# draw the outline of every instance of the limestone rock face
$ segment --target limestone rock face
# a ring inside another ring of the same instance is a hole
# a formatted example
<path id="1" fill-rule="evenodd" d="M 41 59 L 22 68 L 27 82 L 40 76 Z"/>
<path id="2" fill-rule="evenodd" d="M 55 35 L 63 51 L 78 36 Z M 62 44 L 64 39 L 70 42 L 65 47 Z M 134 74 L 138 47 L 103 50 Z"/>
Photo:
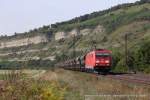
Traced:
<path id="1" fill-rule="evenodd" d="M 58 40 L 66 38 L 66 33 L 64 32 L 58 32 L 56 33 L 55 34 L 55 40 Z"/>
<path id="2" fill-rule="evenodd" d="M 105 31 L 103 26 L 99 25 L 93 30 L 93 33 L 101 33 Z"/>
<path id="3" fill-rule="evenodd" d="M 83 35 L 87 35 L 91 33 L 101 33 L 105 31 L 103 26 L 99 25 L 93 29 L 86 28 L 81 30 L 74 29 L 68 32 L 61 31 L 59 32 L 54 33 L 55 35 L 55 40 L 59 40 L 69 38 L 73 36 Z"/>
<path id="4" fill-rule="evenodd" d="M 84 29 L 80 31 L 80 34 L 85 35 L 89 34 L 90 32 L 91 34 L 91 29 Z"/>
<path id="5" fill-rule="evenodd" d="M 44 35 L 38 35 L 40 36 L 28 37 L 30 38 L 25 37 L 27 38 L 15 39 L 11 40 L 3 41 L 0 42 L 0 48 L 11 47 L 16 47 L 23 46 L 31 44 L 37 44 L 45 42 L 48 42 L 48 38 Z"/>
<path id="6" fill-rule="evenodd" d="M 79 31 L 78 33 L 77 29 L 73 29 L 73 30 L 67 33 L 68 35 L 68 39 L 70 37 L 79 35 Z"/>

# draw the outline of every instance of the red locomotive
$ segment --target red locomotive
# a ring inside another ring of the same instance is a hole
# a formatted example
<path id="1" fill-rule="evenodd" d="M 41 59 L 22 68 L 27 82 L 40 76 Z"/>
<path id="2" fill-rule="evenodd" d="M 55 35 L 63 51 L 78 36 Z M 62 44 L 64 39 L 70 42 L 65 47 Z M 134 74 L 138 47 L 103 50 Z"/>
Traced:
<path id="1" fill-rule="evenodd" d="M 111 69 L 112 63 L 111 51 L 104 49 L 99 49 L 92 51 L 86 54 L 85 59 L 85 69 L 89 69 L 94 70 L 100 72 L 100 71 L 107 72 Z"/>
<path id="2" fill-rule="evenodd" d="M 112 60 L 111 51 L 104 49 L 98 49 L 94 50 L 88 53 L 84 56 L 79 57 L 75 59 L 68 60 L 64 62 L 62 62 L 56 65 L 62 67 L 66 69 L 76 70 L 85 71 L 89 71 L 104 72 L 109 72 L 111 68 L 112 64 Z"/>

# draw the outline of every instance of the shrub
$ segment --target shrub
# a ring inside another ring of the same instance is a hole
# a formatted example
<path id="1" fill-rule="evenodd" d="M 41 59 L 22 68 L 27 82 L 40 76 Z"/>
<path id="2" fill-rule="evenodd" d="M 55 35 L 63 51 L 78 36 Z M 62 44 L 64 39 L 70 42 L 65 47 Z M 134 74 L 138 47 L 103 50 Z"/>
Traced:
<path id="1" fill-rule="evenodd" d="M 150 73 L 150 65 L 148 66 L 146 67 L 148 68 L 145 68 L 144 72 L 148 74 Z"/>
<path id="2" fill-rule="evenodd" d="M 9 83 L 4 86 L 0 93 L 0 99 L 5 100 L 13 100 L 11 99 L 20 100 L 63 100 L 64 98 L 65 89 L 64 87 L 60 87 L 56 82 L 38 81 L 40 80 L 37 81 L 33 80 L 19 81 L 19 80 L 13 83 Z"/>
<path id="3" fill-rule="evenodd" d="M 117 65 L 114 70 L 116 72 L 123 72 L 123 73 L 128 71 L 128 68 L 125 66 L 124 61 L 125 60 L 120 60 L 117 64 Z"/>

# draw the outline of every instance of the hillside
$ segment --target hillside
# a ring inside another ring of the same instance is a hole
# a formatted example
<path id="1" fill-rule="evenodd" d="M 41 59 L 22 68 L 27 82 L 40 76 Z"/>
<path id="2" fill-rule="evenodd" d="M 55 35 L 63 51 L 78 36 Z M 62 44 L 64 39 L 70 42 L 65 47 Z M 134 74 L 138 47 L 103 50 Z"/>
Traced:
<path id="1" fill-rule="evenodd" d="M 89 14 L 75 18 L 69 21 L 54 24 L 42 27 L 38 29 L 34 29 L 26 33 L 21 34 L 17 34 L 13 36 L 8 37 L 4 36 L 0 38 L 0 57 L 1 61 L 15 61 L 38 60 L 52 60 L 59 61 L 75 57 L 72 50 L 76 49 L 76 56 L 84 54 L 92 49 L 96 46 L 98 48 L 104 48 L 109 49 L 113 51 L 114 59 L 114 66 L 124 66 L 124 60 L 125 34 L 127 34 L 128 46 L 128 51 L 129 63 L 130 66 L 136 66 L 146 65 L 146 69 L 150 69 L 150 62 L 148 61 L 149 55 L 149 51 L 147 51 L 147 57 L 142 59 L 140 63 L 135 64 L 139 59 L 140 56 L 145 57 L 144 54 L 138 56 L 139 52 L 142 52 L 143 49 L 140 48 L 144 47 L 144 50 L 149 50 L 149 46 L 146 47 L 144 46 L 150 43 L 150 0 L 140 0 L 142 1 L 131 4 L 125 4 L 116 6 L 106 10 Z M 144 59 L 147 62 L 142 62 Z M 138 68 L 138 69 L 143 71 L 143 69 Z M 145 66 L 144 69 L 145 71 Z"/>

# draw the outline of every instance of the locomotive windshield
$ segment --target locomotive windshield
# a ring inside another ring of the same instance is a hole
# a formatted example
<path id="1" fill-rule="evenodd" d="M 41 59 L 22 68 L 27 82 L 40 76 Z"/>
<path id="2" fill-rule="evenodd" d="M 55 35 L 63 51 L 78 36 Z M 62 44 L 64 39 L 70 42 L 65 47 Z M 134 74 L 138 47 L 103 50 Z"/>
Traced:
<path id="1" fill-rule="evenodd" d="M 96 57 L 109 57 L 111 55 L 108 53 L 96 53 Z"/>

